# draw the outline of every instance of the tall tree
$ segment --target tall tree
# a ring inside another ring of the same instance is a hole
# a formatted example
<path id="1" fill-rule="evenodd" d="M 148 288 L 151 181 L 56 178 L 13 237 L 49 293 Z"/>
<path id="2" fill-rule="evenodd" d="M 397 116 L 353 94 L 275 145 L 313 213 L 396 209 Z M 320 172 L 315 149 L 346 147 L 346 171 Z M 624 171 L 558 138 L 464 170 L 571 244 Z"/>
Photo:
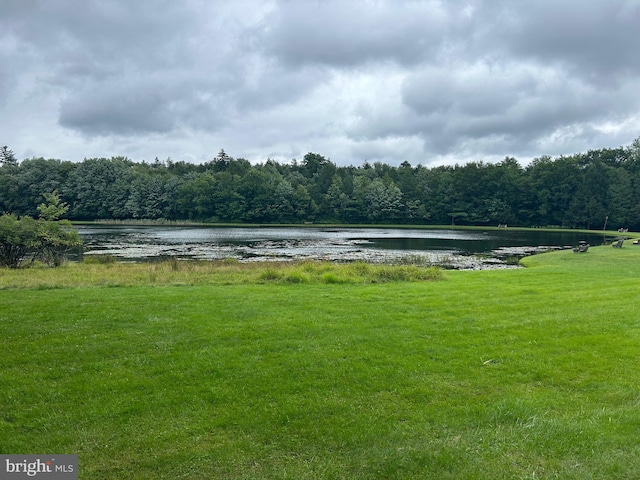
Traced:
<path id="1" fill-rule="evenodd" d="M 72 173 L 69 177 L 69 186 L 74 194 L 70 201 L 71 207 L 70 212 L 76 219 L 118 219 L 131 218 L 131 213 L 126 204 L 131 192 L 131 187 L 134 181 L 133 163 L 124 157 L 115 157 L 111 159 L 102 158 L 94 159 L 85 159 Z"/>
<path id="2" fill-rule="evenodd" d="M 610 201 L 609 214 L 609 226 L 615 228 L 629 228 L 629 225 L 636 223 L 638 211 L 636 207 L 638 200 L 634 200 L 631 178 L 630 174 L 623 168 L 612 169 L 609 173 L 610 175 L 609 189 L 607 195 Z"/>
<path id="3" fill-rule="evenodd" d="M 17 165 L 18 162 L 12 150 L 11 150 L 6 146 L 2 146 L 0 149 L 0 165 Z"/>

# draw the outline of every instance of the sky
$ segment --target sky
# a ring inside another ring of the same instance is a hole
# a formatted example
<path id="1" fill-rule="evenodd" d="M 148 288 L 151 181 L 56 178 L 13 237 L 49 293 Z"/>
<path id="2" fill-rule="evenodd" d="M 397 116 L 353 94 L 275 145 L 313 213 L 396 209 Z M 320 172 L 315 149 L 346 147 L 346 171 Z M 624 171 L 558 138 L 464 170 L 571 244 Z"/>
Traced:
<path id="1" fill-rule="evenodd" d="M 125 156 L 135 161 L 171 160 L 201 163 L 213 159 L 222 148 L 230 156 L 255 162 L 301 160 L 307 152 L 319 153 L 339 165 L 381 162 L 396 166 L 405 161 L 429 167 L 475 161 L 495 162 L 510 156 L 524 165 L 543 155 L 557 156 L 629 145 L 640 136 L 640 0 L 269 0 L 0 0 L 0 145 L 7 145 L 19 159 L 39 157 L 76 161 L 96 157 Z"/>

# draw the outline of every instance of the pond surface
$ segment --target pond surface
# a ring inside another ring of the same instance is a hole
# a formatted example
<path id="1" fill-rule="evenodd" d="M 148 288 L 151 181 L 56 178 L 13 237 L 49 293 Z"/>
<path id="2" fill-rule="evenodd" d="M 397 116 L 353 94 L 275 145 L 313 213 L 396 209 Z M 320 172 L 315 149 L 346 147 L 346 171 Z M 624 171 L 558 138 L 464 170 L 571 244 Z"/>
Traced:
<path id="1" fill-rule="evenodd" d="M 310 259 L 333 261 L 363 261 L 375 263 L 406 263 L 437 264 L 450 268 L 515 268 L 514 262 L 509 259 L 552 249 L 569 248 L 584 239 L 593 246 L 611 240 L 603 235 L 587 235 L 573 232 L 525 231 L 504 229 L 494 230 L 375 228 L 275 227 L 205 227 L 151 226 L 123 226 L 98 225 L 76 227 L 85 244 L 84 256 L 99 254 L 134 260 L 168 257 L 209 260 L 235 258 L 241 261 L 286 261 Z"/>

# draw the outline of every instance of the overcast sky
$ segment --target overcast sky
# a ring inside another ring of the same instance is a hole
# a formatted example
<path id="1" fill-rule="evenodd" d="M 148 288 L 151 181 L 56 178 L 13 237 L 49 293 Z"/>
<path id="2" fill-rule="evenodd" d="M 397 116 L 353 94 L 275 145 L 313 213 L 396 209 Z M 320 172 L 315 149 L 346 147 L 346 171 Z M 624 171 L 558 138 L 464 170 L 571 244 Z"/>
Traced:
<path id="1" fill-rule="evenodd" d="M 136 161 L 170 158 L 198 163 L 212 159 L 222 147 L 229 155 L 260 163 L 270 157 L 284 163 L 314 151 L 341 165 L 380 161 L 394 165 L 406 161 L 427 166 L 482 161 L 494 162 L 511 155 L 525 165 L 533 158 L 546 154 L 554 156 L 629 144 L 640 135 L 640 0 L 446 0 L 438 1 L 364 0 L 0 0 L 0 145 L 8 145 L 20 160 L 34 156 L 76 161 L 92 157 L 126 156 Z"/>

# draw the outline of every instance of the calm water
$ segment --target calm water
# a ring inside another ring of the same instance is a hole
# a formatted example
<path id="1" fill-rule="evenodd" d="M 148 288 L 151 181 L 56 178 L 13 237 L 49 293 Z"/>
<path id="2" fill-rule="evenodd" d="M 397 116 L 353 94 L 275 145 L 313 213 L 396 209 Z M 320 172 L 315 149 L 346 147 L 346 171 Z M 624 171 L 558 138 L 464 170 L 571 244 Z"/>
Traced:
<path id="1" fill-rule="evenodd" d="M 364 228 L 280 227 L 248 228 L 151 226 L 78 226 L 78 230 L 85 243 L 85 255 L 106 254 L 125 259 L 147 259 L 171 256 L 195 259 L 212 259 L 235 258 L 241 261 L 280 261 L 306 259 L 319 259 L 333 261 L 401 262 L 409 260 L 443 264 L 456 268 L 487 268 L 507 265 L 503 258 L 510 256 L 521 256 L 552 248 L 562 248 L 576 245 L 579 240 L 585 240 L 592 245 L 602 244 L 605 239 L 604 235 L 587 235 L 570 232 L 517 231 L 508 229 L 487 231 L 471 230 Z"/>

